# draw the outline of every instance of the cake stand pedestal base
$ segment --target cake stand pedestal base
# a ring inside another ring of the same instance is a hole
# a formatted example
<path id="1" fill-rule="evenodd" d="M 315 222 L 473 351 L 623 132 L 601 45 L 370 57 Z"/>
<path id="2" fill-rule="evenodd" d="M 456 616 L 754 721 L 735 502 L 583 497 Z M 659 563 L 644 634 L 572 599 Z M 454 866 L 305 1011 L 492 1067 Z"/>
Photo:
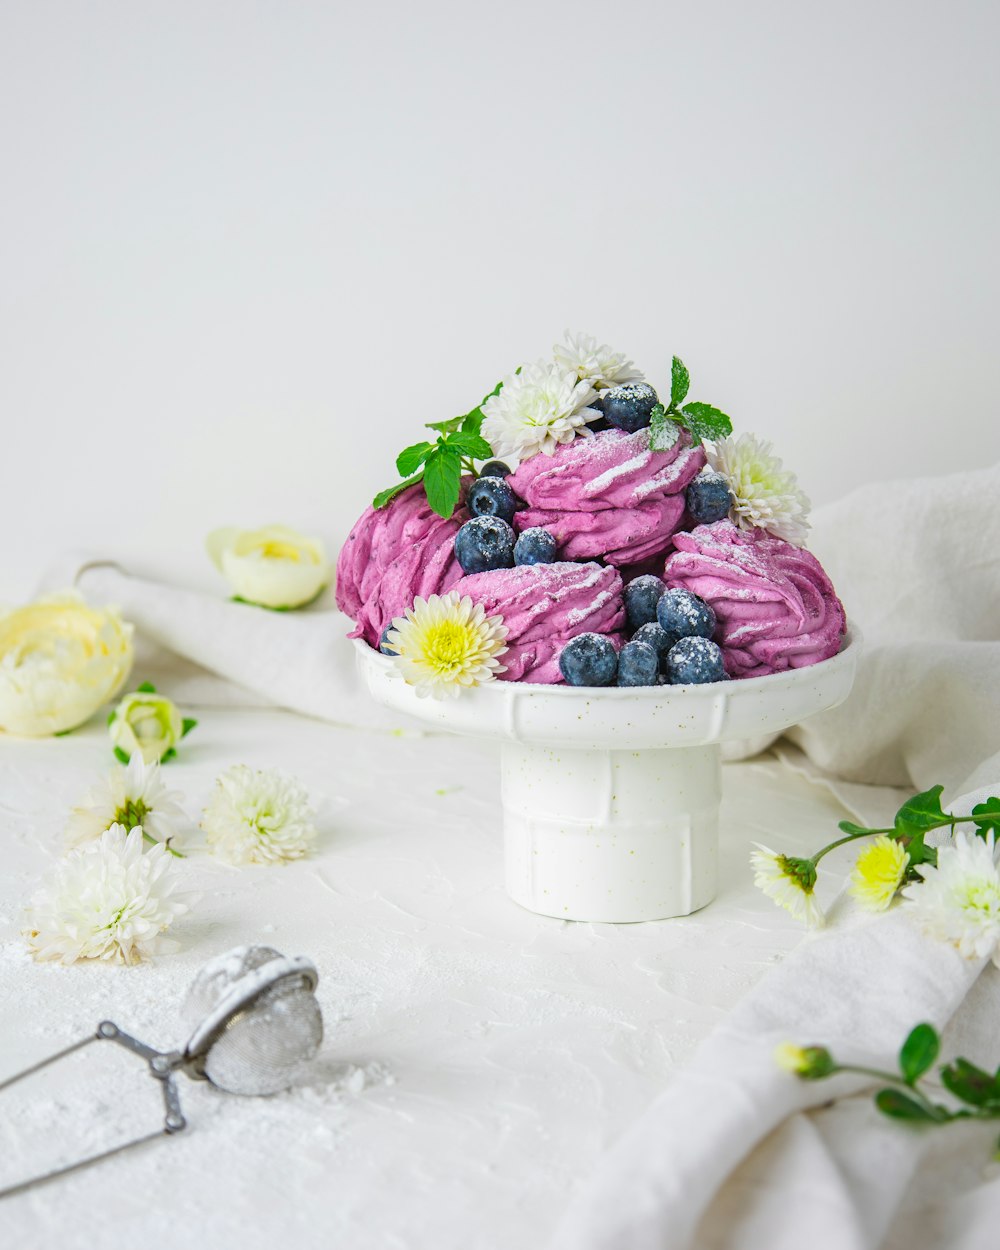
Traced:
<path id="1" fill-rule="evenodd" d="M 507 742 L 502 746 L 502 787 L 507 892 L 516 902 L 536 913 L 578 921 L 633 922 L 687 915 L 711 902 L 716 892 L 719 805 L 721 797 L 721 753 L 718 745 L 652 750 L 589 750 L 539 747 Z"/>

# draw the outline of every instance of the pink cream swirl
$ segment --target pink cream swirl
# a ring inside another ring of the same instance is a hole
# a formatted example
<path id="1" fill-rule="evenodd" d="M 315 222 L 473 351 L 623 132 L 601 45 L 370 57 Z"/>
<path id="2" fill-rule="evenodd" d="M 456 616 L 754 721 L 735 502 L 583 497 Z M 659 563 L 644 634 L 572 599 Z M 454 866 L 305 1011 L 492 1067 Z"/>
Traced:
<path id="1" fill-rule="evenodd" d="M 350 637 L 362 637 L 368 645 L 377 648 L 384 628 L 413 604 L 414 598 L 446 593 L 464 574 L 454 554 L 455 535 L 470 514 L 462 507 L 446 520 L 431 510 L 421 483 L 416 484 L 397 496 L 381 510 L 367 508 L 352 529 L 338 556 L 336 576 L 336 598 L 339 609 L 356 622 Z"/>
<path id="2" fill-rule="evenodd" d="M 578 633 L 593 632 L 609 635 L 616 644 L 620 643 L 624 616 L 622 580 L 617 570 L 594 563 L 559 562 L 524 566 L 469 575 L 457 582 L 451 589 L 481 605 L 488 615 L 500 614 L 507 628 L 507 651 L 500 658 L 507 670 L 498 679 L 552 685 L 563 681 L 557 662 L 564 645 Z"/>
<path id="3" fill-rule="evenodd" d="M 590 560 L 599 557 L 616 566 L 633 565 L 668 551 L 685 515 L 685 489 L 706 462 L 702 448 L 692 448 L 687 433 L 681 433 L 673 448 L 664 452 L 649 451 L 649 429 L 629 434 L 613 429 L 573 440 L 550 455 L 537 454 L 524 462 L 507 480 L 512 489 L 529 506 L 515 515 L 514 526 L 519 532 L 538 525 L 552 532 L 559 545 L 559 553 L 565 560 Z"/>
<path id="4" fill-rule="evenodd" d="M 754 677 L 814 664 L 836 654 L 847 625 L 844 610 L 829 578 L 814 555 L 760 529 L 742 531 L 726 519 L 674 536 L 675 550 L 666 561 L 664 577 L 668 587 L 685 587 L 711 604 L 719 621 L 715 638 L 722 648 L 726 670 L 734 678 Z"/>

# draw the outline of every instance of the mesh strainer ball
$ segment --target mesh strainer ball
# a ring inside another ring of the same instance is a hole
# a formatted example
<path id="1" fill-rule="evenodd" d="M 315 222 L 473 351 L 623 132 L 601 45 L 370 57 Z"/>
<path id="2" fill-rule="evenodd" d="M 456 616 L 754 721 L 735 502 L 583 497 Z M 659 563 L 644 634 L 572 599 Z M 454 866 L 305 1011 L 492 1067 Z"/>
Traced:
<path id="1" fill-rule="evenodd" d="M 190 1076 L 205 1078 L 226 1092 L 249 1095 L 270 1095 L 291 1086 L 317 1051 L 322 1039 L 322 1017 L 314 992 L 318 979 L 314 965 L 305 958 L 287 958 L 267 946 L 251 945 L 236 948 L 210 961 L 198 974 L 188 992 L 181 1012 L 188 1023 L 196 1026 L 185 1048 L 185 1068 Z"/>

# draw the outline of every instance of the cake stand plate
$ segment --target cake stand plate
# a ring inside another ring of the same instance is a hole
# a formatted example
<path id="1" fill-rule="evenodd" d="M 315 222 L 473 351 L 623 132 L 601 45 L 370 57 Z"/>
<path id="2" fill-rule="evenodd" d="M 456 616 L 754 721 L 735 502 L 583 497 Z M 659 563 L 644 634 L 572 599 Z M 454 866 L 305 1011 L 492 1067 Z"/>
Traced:
<path id="1" fill-rule="evenodd" d="M 686 915 L 710 903 L 716 892 L 722 744 L 775 734 L 845 700 L 852 686 L 861 642 L 852 628 L 835 658 L 810 666 L 764 677 L 704 685 L 621 688 L 590 688 L 493 681 L 446 700 L 418 698 L 390 659 L 356 640 L 357 669 L 373 698 L 442 730 L 501 741 L 506 890 L 523 907 L 546 916 L 585 921 L 634 922 Z"/>

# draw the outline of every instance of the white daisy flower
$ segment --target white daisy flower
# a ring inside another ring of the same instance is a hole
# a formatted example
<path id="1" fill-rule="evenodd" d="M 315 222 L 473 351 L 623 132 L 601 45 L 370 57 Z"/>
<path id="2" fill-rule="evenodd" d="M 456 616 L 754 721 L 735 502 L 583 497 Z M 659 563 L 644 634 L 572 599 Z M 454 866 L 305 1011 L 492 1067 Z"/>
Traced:
<path id="1" fill-rule="evenodd" d="M 27 910 L 25 935 L 35 960 L 70 964 L 81 958 L 133 964 L 151 954 L 176 949 L 177 943 L 161 936 L 176 918 L 190 909 L 177 892 L 179 877 L 167 849 L 158 845 L 143 855 L 143 830 L 138 825 L 129 831 L 117 823 L 100 835 L 100 840 L 79 848 L 57 864 L 48 883 L 38 893 Z"/>
<path id="2" fill-rule="evenodd" d="M 443 596 L 431 595 L 426 601 L 418 596 L 404 617 L 394 619 L 386 640 L 397 651 L 393 659 L 407 683 L 415 687 L 418 697 L 455 697 L 462 689 L 491 680 L 506 669 L 496 658 L 508 650 L 504 641 L 508 632 L 501 616 L 486 617 L 484 609 L 467 596 L 460 598 L 456 591 Z"/>
<path id="3" fill-rule="evenodd" d="M 760 844 L 753 843 L 758 849 L 751 854 L 751 865 L 755 873 L 754 884 L 793 916 L 813 926 L 821 925 L 825 919 L 814 894 L 816 875 L 815 865 L 810 860 L 779 854 Z"/>
<path id="4" fill-rule="evenodd" d="M 598 391 L 629 382 L 644 381 L 644 375 L 623 353 L 615 351 L 606 344 L 599 345 L 595 337 L 581 333 L 573 334 L 568 329 L 565 333 L 565 344 L 554 344 L 553 353 L 557 364 L 581 381 L 587 381 Z"/>
<path id="5" fill-rule="evenodd" d="M 201 824 L 212 852 L 234 864 L 272 864 L 303 857 L 311 848 L 317 832 L 307 793 L 299 781 L 276 770 L 256 770 L 244 765 L 235 765 L 217 778 L 215 790 L 203 813 Z"/>
<path id="6" fill-rule="evenodd" d="M 127 767 L 116 764 L 103 781 L 92 787 L 81 803 L 70 812 L 65 831 L 66 846 L 74 847 L 97 839 L 114 824 L 120 824 L 127 830 L 140 825 L 147 840 L 168 844 L 179 835 L 185 823 L 184 813 L 178 805 L 179 793 L 167 789 L 162 783 L 159 763 L 146 764 L 140 753 L 134 752 Z"/>
<path id="7" fill-rule="evenodd" d="M 706 457 L 710 466 L 726 478 L 734 497 L 731 518 L 741 529 L 762 528 L 793 545 L 803 546 L 808 532 L 810 500 L 798 486 L 794 473 L 783 468 L 781 460 L 773 454 L 772 445 L 750 433 L 725 438 L 705 445 Z"/>
<path id="8" fill-rule="evenodd" d="M 571 442 L 579 433 L 588 433 L 587 423 L 598 419 L 601 413 L 586 406 L 597 396 L 590 383 L 555 365 L 538 362 L 506 377 L 499 393 L 488 398 L 482 406 L 484 417 L 481 434 L 490 444 L 496 457 L 513 457 L 523 460 L 539 452 L 551 455 L 559 445 Z"/>
<path id="9" fill-rule="evenodd" d="M 952 844 L 940 848 L 937 853 L 937 866 L 919 865 L 924 881 L 909 885 L 902 892 L 913 919 L 930 935 L 952 943 L 964 958 L 980 958 L 992 954 L 996 963 L 1000 954 L 1000 876 L 994 861 L 995 839 L 991 832 L 986 840 L 963 831 L 957 831 Z"/>

